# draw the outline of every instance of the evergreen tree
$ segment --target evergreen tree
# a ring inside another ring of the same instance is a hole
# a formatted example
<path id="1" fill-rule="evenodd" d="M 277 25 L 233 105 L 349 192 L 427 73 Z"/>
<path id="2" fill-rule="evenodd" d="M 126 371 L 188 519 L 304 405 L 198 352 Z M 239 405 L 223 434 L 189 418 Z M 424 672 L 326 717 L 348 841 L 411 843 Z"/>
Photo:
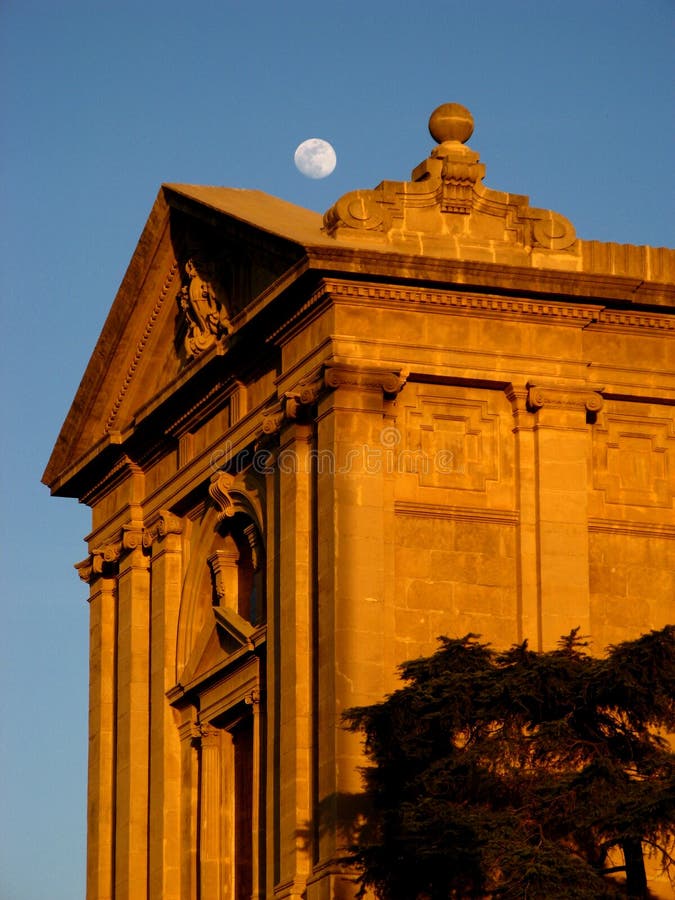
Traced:
<path id="1" fill-rule="evenodd" d="M 457 640 L 440 638 L 441 647 L 433 656 L 404 663 L 400 669 L 405 685 L 379 704 L 349 710 L 344 716 L 349 729 L 363 732 L 369 765 L 363 772 L 371 810 L 360 828 L 351 859 L 360 873 L 361 894 L 372 887 L 382 900 L 447 900 L 451 898 L 552 898 L 648 897 L 642 851 L 655 856 L 667 872 L 674 863 L 675 765 L 667 734 L 675 732 L 675 626 L 611 647 L 603 659 L 590 656 L 575 630 L 552 652 L 532 652 L 526 642 L 499 653 L 473 635 Z"/>

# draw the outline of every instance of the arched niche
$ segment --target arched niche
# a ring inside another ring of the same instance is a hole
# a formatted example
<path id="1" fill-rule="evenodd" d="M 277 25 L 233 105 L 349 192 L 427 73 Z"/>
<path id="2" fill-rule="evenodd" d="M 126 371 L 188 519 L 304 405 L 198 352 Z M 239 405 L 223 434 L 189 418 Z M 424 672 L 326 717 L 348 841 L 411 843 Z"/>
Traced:
<path id="1" fill-rule="evenodd" d="M 176 682 L 184 686 L 195 681 L 201 671 L 212 670 L 220 659 L 224 664 L 230 656 L 247 649 L 253 650 L 266 621 L 265 549 L 259 485 L 247 483 L 246 476 L 234 476 L 219 472 L 212 480 L 209 489 L 210 501 L 197 508 L 187 517 L 190 523 L 186 539 L 186 563 L 179 616 L 176 649 Z"/>

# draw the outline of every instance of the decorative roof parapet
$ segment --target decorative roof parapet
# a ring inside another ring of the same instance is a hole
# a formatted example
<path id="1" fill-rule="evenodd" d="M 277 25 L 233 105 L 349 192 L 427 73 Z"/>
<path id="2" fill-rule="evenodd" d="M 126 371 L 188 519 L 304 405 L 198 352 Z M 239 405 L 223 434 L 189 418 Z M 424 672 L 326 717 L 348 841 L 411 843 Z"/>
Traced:
<path id="1" fill-rule="evenodd" d="M 553 211 L 531 207 L 526 196 L 492 190 L 481 184 L 486 170 L 476 152 L 464 145 L 473 132 L 473 119 L 470 112 L 461 105 L 452 103 L 440 106 L 430 117 L 429 130 L 438 144 L 429 157 L 415 168 L 409 182 L 384 181 L 373 190 L 357 190 L 344 195 L 324 214 L 324 229 L 331 237 L 353 240 L 357 233 L 366 241 L 416 246 L 420 249 L 439 250 L 441 245 L 449 255 L 461 254 L 488 260 L 526 263 L 534 251 L 580 255 L 573 225 L 561 215 Z"/>

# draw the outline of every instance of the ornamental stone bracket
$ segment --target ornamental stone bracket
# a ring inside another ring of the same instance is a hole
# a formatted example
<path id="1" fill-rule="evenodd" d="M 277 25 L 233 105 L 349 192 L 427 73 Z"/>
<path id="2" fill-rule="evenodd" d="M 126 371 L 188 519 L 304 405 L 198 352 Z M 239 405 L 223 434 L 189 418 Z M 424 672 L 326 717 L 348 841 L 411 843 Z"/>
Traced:
<path id="1" fill-rule="evenodd" d="M 415 168 L 409 182 L 384 181 L 373 190 L 357 190 L 344 195 L 324 214 L 324 229 L 331 237 L 384 243 L 419 244 L 420 240 L 432 246 L 439 241 L 451 254 L 487 246 L 494 258 L 505 248 L 518 251 L 524 263 L 532 250 L 579 254 L 574 227 L 565 217 L 553 211 L 531 207 L 527 196 L 493 190 L 484 186 L 485 166 L 480 162 L 478 153 L 465 146 L 473 131 L 473 116 L 461 104 L 449 103 L 436 108 L 429 121 L 429 131 L 438 144 L 427 158 Z"/>
<path id="2" fill-rule="evenodd" d="M 208 491 L 210 497 L 217 511 L 216 525 L 219 526 L 231 519 L 239 512 L 251 520 L 258 535 L 264 532 L 263 524 L 264 520 L 263 510 L 264 482 L 263 478 L 250 470 L 245 470 L 234 474 L 221 469 L 211 476 Z M 247 540 L 251 541 L 247 534 Z"/>
<path id="3" fill-rule="evenodd" d="M 218 511 L 217 522 L 220 523 L 227 518 L 233 517 L 235 513 L 235 504 L 230 492 L 234 485 L 236 478 L 230 473 L 224 471 L 216 473 L 212 476 L 208 491 Z"/>

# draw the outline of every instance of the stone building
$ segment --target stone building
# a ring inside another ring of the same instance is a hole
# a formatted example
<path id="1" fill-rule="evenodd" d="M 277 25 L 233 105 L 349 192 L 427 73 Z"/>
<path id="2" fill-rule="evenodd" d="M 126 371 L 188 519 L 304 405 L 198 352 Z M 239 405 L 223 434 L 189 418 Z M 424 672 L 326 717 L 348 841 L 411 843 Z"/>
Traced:
<path id="1" fill-rule="evenodd" d="M 592 636 L 596 649 L 667 623 L 675 594 L 674 250 L 577 240 L 572 224 L 557 213 L 530 206 L 527 197 L 487 189 L 478 153 L 468 147 L 472 116 L 454 103 L 437 109 L 429 124 L 437 145 L 407 180 L 346 194 L 323 216 L 256 191 L 177 185 L 162 187 L 43 476 L 54 495 L 76 497 L 93 510 L 88 556 L 77 568 L 89 586 L 91 614 L 87 900 L 200 900 L 349 897 L 353 888 L 334 862 L 352 794 L 359 791 L 360 740 L 340 727 L 342 709 L 379 700 L 394 686 L 397 663 L 435 650 L 437 635 L 476 632 L 501 646 L 528 637 L 533 647 L 549 648 L 573 626 Z"/>

